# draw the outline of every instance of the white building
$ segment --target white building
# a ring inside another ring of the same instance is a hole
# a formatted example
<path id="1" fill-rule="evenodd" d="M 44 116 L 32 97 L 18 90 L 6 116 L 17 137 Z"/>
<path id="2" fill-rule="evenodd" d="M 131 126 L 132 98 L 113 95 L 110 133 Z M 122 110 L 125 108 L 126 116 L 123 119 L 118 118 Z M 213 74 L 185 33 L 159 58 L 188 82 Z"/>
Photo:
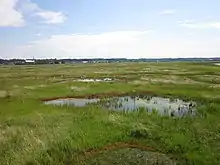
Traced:
<path id="1" fill-rule="evenodd" d="M 88 61 L 82 61 L 83 65 L 84 64 L 88 63 Z"/>
<path id="2" fill-rule="evenodd" d="M 35 60 L 31 59 L 27 59 L 26 58 L 25 63 L 30 64 L 35 64 Z"/>

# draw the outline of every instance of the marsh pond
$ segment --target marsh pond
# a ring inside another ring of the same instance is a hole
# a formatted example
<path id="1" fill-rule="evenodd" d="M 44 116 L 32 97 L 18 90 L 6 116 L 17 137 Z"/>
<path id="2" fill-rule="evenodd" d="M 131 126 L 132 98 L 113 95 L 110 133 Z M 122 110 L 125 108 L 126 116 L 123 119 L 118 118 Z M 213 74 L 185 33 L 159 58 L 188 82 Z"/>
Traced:
<path id="1" fill-rule="evenodd" d="M 195 115 L 196 111 L 196 106 L 195 102 L 188 102 L 178 99 L 174 99 L 161 97 L 141 96 L 126 96 L 122 97 L 118 97 L 100 98 L 73 98 L 57 99 L 43 102 L 48 105 L 54 105 L 63 106 L 63 105 L 79 107 L 83 107 L 91 105 L 95 105 L 99 106 L 104 109 L 122 111 L 130 111 L 145 110 L 148 112 L 157 112 L 162 115 L 177 116 Z"/>

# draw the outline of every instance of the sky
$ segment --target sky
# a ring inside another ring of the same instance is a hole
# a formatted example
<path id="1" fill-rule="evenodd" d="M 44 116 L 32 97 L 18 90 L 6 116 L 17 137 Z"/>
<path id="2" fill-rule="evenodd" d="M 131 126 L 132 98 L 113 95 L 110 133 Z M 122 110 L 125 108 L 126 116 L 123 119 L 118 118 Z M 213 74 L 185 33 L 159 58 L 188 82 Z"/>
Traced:
<path id="1" fill-rule="evenodd" d="M 8 59 L 15 58 L 22 58 L 26 59 L 31 58 L 39 59 L 46 58 L 55 58 L 59 59 L 64 58 L 134 58 L 166 58 L 201 57 L 220 57 L 220 0 L 186 0 L 182 1 L 172 0 L 78 0 L 0 0 L 0 58 Z"/>

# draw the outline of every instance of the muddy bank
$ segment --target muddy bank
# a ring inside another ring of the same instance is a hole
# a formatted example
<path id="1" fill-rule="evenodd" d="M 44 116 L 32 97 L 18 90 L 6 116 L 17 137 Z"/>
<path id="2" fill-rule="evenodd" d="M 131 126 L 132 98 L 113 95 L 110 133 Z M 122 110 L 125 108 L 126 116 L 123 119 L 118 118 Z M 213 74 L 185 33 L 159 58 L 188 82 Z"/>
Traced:
<path id="1" fill-rule="evenodd" d="M 43 98 L 39 100 L 43 102 L 46 101 L 50 101 L 60 99 L 68 99 L 79 98 L 84 99 L 82 98 L 89 99 L 99 99 L 109 97 L 121 97 L 126 96 L 130 95 L 128 96 L 142 95 L 146 95 L 157 96 L 154 92 L 150 91 L 145 91 L 141 92 L 115 92 L 101 93 L 91 94 L 81 95 L 63 96 L 59 97 Z"/>
<path id="2" fill-rule="evenodd" d="M 141 149 L 142 150 L 156 152 L 160 152 L 154 148 L 150 146 L 147 146 L 141 145 L 137 143 L 131 142 L 127 143 L 123 142 L 116 142 L 118 143 L 111 144 L 99 149 L 90 149 L 84 152 L 83 154 L 87 157 L 96 156 L 94 155 L 100 154 L 106 151 L 117 150 L 115 149 L 131 148 Z"/>

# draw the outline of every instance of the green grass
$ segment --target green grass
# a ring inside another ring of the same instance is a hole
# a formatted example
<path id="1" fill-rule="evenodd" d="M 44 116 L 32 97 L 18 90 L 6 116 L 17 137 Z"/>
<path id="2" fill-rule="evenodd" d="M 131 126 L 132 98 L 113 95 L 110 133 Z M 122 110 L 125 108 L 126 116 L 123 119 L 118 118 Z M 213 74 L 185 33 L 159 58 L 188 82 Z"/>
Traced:
<path id="1" fill-rule="evenodd" d="M 11 164 L 15 165 L 22 164 L 85 164 L 94 163 L 101 159 L 108 158 L 110 165 L 116 156 L 121 154 L 113 151 L 98 155 L 98 157 L 90 158 L 87 162 L 83 152 L 93 149 L 101 149 L 107 145 L 119 142 L 134 142 L 143 145 L 150 146 L 161 153 L 168 155 L 177 159 L 180 164 L 188 164 L 209 165 L 219 164 L 220 158 L 220 136 L 219 132 L 220 128 L 219 120 L 220 114 L 220 87 L 219 85 L 220 67 L 201 63 L 120 63 L 118 64 L 54 65 L 30 66 L 0 66 L 0 164 Z M 109 111 L 105 111 L 96 106 L 89 106 L 81 108 L 64 106 L 65 107 L 46 106 L 40 100 L 45 98 L 107 93 L 113 93 L 137 93 L 148 92 L 154 95 L 164 96 L 176 98 L 181 98 L 185 100 L 196 100 L 198 104 L 198 111 L 202 114 L 196 117 L 180 118 L 174 118 L 162 116 L 155 114 L 148 114 L 144 111 L 128 113 Z M 84 83 L 75 81 L 82 76 L 90 78 L 97 78 L 112 77 L 117 80 L 112 83 L 106 82 Z M 145 130 L 146 135 L 140 138 L 131 136 L 131 131 L 140 129 Z M 126 152 L 121 161 L 129 163 L 127 158 L 134 158 Z M 143 77 L 151 79 L 142 79 Z"/>

